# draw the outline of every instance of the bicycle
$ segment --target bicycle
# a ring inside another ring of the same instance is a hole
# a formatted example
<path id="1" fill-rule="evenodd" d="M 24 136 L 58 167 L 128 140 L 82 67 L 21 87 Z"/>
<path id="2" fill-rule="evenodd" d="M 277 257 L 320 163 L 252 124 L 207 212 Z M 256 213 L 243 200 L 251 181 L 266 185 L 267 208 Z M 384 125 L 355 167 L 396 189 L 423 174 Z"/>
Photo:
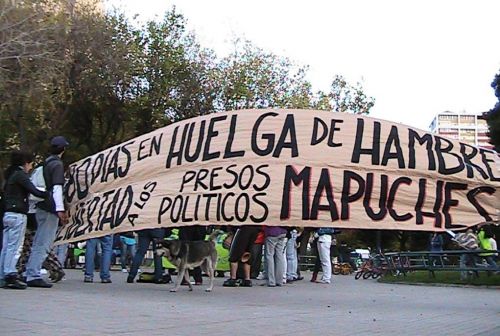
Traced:
<path id="1" fill-rule="evenodd" d="M 370 260 L 367 260 L 362 263 L 355 275 L 355 279 L 357 280 L 361 278 L 362 276 L 364 279 L 368 279 L 364 277 L 367 273 L 371 272 L 371 270 L 373 266 L 373 262 L 370 258 Z"/>
<path id="2" fill-rule="evenodd" d="M 353 269 L 349 263 L 344 263 L 346 262 L 340 263 L 335 263 L 332 263 L 332 272 L 334 275 L 338 275 L 340 274 L 344 275 L 348 275 L 352 273 L 353 271 Z"/>

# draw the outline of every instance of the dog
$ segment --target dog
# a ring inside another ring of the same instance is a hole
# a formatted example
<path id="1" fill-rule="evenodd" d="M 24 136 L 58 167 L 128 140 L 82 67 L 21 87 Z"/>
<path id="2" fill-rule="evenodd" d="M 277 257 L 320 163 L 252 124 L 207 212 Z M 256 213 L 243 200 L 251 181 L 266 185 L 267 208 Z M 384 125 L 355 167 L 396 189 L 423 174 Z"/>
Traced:
<path id="1" fill-rule="evenodd" d="M 157 255 L 166 257 L 171 263 L 177 267 L 178 273 L 174 287 L 169 290 L 175 293 L 180 287 L 183 277 L 189 285 L 189 291 L 193 290 L 189 277 L 189 269 L 196 267 L 201 266 L 203 272 L 209 275 L 209 286 L 204 291 L 211 292 L 213 288 L 214 273 L 217 261 L 217 251 L 215 245 L 215 241 L 220 232 L 216 230 L 209 236 L 209 240 L 205 241 L 191 241 L 169 240 L 164 240 L 158 243 L 156 250 Z"/>

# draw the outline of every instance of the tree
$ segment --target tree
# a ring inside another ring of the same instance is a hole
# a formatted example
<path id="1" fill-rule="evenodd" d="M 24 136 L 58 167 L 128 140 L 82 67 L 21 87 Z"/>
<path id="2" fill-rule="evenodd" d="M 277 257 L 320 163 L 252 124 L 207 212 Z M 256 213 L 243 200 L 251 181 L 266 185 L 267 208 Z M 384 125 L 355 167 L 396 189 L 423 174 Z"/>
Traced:
<path id="1" fill-rule="evenodd" d="M 136 134 L 141 134 L 186 118 L 209 113 L 214 111 L 213 102 L 217 88 L 213 75 L 213 69 L 216 65 L 214 53 L 209 50 L 203 49 L 197 44 L 194 34 L 186 33 L 185 18 L 173 9 L 165 14 L 162 22 L 150 21 L 141 33 L 142 57 L 142 73 L 136 91 L 135 103 L 136 109 Z"/>
<path id="2" fill-rule="evenodd" d="M 133 136 L 133 132 L 129 132 L 129 125 L 134 123 L 130 111 L 130 107 L 135 97 L 134 88 L 140 80 L 141 71 L 140 60 L 141 49 L 139 44 L 140 40 L 139 32 L 131 27 L 123 15 L 117 13 L 113 15 L 94 15 L 83 7 L 74 13 L 67 38 L 66 45 L 68 52 L 64 88 L 68 94 L 59 104 L 67 111 L 67 130 L 81 156 L 86 156 L 121 142 Z"/>
<path id="3" fill-rule="evenodd" d="M 331 85 L 330 91 L 328 94 L 321 91 L 317 93 L 314 108 L 322 110 L 330 110 L 336 112 L 347 112 L 357 114 L 369 114 L 370 110 L 375 105 L 375 99 L 366 95 L 362 86 L 359 82 L 355 85 L 349 84 L 345 78 L 340 75 L 336 75 Z"/>
<path id="4" fill-rule="evenodd" d="M 138 61 L 140 52 L 139 34 L 120 13 L 104 14 L 97 8 L 97 2 L 87 1 L 76 7 L 66 0 L 38 1 L 22 1 L 11 7 L 1 7 L 0 18 L 0 42 L 11 49 L 0 51 L 0 102 L 1 128 L 0 143 L 5 148 L 30 145 L 35 152 L 43 154 L 48 138 L 56 133 L 68 136 L 72 145 L 70 161 L 89 155 L 134 136 L 127 126 L 131 123 L 130 104 L 134 98 L 132 89 L 142 74 Z"/>
<path id="5" fill-rule="evenodd" d="M 221 89 L 219 93 L 216 105 L 216 110 L 230 110 L 260 108 L 308 108 L 311 104 L 311 84 L 304 79 L 308 68 L 296 66 L 287 58 L 268 53 L 246 41 L 235 40 L 235 49 L 229 56 L 221 60 L 218 71 L 218 80 L 221 84 Z"/>
<path id="6" fill-rule="evenodd" d="M 53 11 L 57 1 L 41 0 L 42 1 L 28 0 L 14 4 L 9 1 L 3 1 L 0 5 L 0 127 L 0 147 L 7 148 L 18 145 L 26 150 L 27 145 L 39 143 L 39 134 L 43 132 L 45 122 L 38 112 L 49 107 L 54 88 L 54 79 L 61 70 L 61 51 L 58 47 L 55 37 L 61 32 L 62 28 L 60 24 L 60 12 Z M 35 128 L 33 124 L 41 124 Z"/>
<path id="7" fill-rule="evenodd" d="M 500 72 L 495 75 L 494 79 L 491 84 L 491 86 L 495 92 L 495 96 L 497 97 L 498 101 L 493 108 L 484 115 L 484 116 L 487 121 L 489 128 L 489 133 L 492 145 L 494 146 L 496 151 L 500 153 Z"/>

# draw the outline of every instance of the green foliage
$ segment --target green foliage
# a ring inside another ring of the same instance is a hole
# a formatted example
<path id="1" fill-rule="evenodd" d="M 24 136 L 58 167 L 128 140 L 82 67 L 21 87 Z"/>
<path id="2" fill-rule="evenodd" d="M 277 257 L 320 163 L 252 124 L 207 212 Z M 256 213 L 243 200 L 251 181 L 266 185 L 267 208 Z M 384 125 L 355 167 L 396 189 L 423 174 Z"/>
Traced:
<path id="1" fill-rule="evenodd" d="M 415 283 L 438 284 L 455 284 L 472 285 L 495 286 L 500 286 L 500 275 L 497 274 L 487 275 L 486 272 L 481 272 L 479 277 L 466 280 L 460 280 L 460 271 L 435 271 L 435 278 L 430 276 L 429 271 L 415 271 L 407 274 L 406 276 L 400 276 L 386 275 L 379 281 L 391 283 L 396 282 L 401 282 L 410 284 Z"/>
<path id="2" fill-rule="evenodd" d="M 92 0 L 77 6 L 65 0 L 26 0 L 17 2 L 5 1 L 0 2 L 0 149 L 0 166 L 5 167 L 2 158 L 10 149 L 20 147 L 33 150 L 40 157 L 45 155 L 49 137 L 58 134 L 65 135 L 72 143 L 65 160 L 72 162 L 138 135 L 186 118 L 228 110 L 248 108 L 316 108 L 341 112 L 367 113 L 373 105 L 373 98 L 366 97 L 360 85 L 351 86 L 340 75 L 334 79 L 330 92 L 313 94 L 311 83 L 306 79 L 308 68 L 294 64 L 289 59 L 265 51 L 246 41 L 235 40 L 233 53 L 220 60 L 211 49 L 201 48 L 194 34 L 188 32 L 185 18 L 173 8 L 165 13 L 162 20 L 147 22 L 143 27 L 136 27 L 120 12 L 102 13 Z"/>
<path id="3" fill-rule="evenodd" d="M 136 133 L 141 134 L 183 119 L 207 113 L 213 112 L 214 84 L 212 73 L 215 62 L 215 56 L 208 50 L 202 50 L 193 35 L 186 33 L 185 20 L 183 16 L 177 13 L 175 9 L 165 14 L 163 21 L 159 22 L 149 22 L 141 33 L 142 59 L 142 71 L 136 91 L 135 105 L 136 109 Z"/>
<path id="4" fill-rule="evenodd" d="M 491 142 L 495 148 L 497 152 L 500 152 L 500 71 L 495 77 L 490 86 L 495 90 L 495 95 L 498 99 L 498 101 L 495 105 L 486 115 L 486 119 L 489 127 L 489 131 Z"/>
<path id="5" fill-rule="evenodd" d="M 0 5 L 0 120 L 2 120 L 0 132 L 0 148 L 9 148 L 15 146 L 37 150 L 40 137 L 43 137 L 49 122 L 56 123 L 58 119 L 51 121 L 44 118 L 42 111 L 52 107 L 52 96 L 57 94 L 58 81 L 57 77 L 61 70 L 61 63 L 62 54 L 58 45 L 58 38 L 61 34 L 62 26 L 56 22 L 60 17 L 55 14 L 51 16 L 46 15 L 46 11 L 53 9 L 53 1 L 38 1 L 32 0 L 23 2 L 18 6 L 12 5 L 10 1 L 2 1 Z"/>
<path id="6" fill-rule="evenodd" d="M 294 65 L 289 59 L 265 52 L 261 49 L 254 46 L 248 41 L 242 42 L 238 40 L 235 43 L 235 49 L 232 54 L 222 60 L 218 72 L 218 81 L 222 87 L 216 104 L 218 110 L 229 110 L 278 107 L 285 108 L 307 108 L 311 106 L 311 85 L 305 80 L 306 68 Z"/>
<path id="7" fill-rule="evenodd" d="M 357 114 L 369 114 L 370 109 L 375 105 L 375 99 L 366 95 L 361 83 L 354 85 L 349 84 L 345 78 L 340 75 L 336 75 L 331 85 L 331 89 L 329 93 L 319 92 L 317 96 L 318 98 L 314 107 L 321 110 L 330 110 L 336 112 L 347 112 Z"/>

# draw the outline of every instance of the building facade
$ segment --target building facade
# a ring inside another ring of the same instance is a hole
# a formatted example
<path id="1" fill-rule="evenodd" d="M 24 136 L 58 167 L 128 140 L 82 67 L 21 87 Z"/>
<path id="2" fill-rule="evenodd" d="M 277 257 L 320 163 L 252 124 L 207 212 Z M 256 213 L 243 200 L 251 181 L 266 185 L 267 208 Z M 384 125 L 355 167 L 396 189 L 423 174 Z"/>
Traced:
<path id="1" fill-rule="evenodd" d="M 430 131 L 441 136 L 484 148 L 493 149 L 493 146 L 489 143 L 488 128 L 487 122 L 481 118 L 481 114 L 477 115 L 463 112 L 461 113 L 457 113 L 446 111 L 436 115 L 429 127 Z"/>

